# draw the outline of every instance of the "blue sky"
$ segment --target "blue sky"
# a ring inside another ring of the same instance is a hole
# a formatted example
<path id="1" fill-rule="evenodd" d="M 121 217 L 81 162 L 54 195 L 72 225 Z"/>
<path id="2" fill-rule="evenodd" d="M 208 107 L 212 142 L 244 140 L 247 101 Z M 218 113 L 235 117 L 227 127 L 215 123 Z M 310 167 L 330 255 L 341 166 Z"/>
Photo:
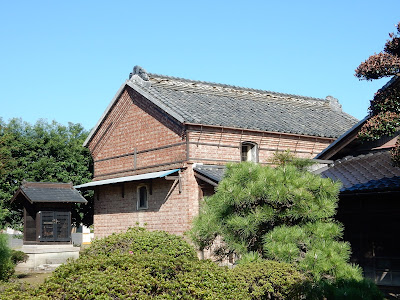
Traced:
<path id="1" fill-rule="evenodd" d="M 210 1 L 206 0 L 198 1 L 39 1 L 1 1 L 0 6 L 0 117 L 5 121 L 17 116 L 32 124 L 41 118 L 65 124 L 69 122 L 81 123 L 88 131 L 94 126 L 120 86 L 124 82 L 135 65 L 140 65 L 149 72 L 192 79 L 321 98 L 331 95 L 339 99 L 344 111 L 360 119 L 366 116 L 369 102 L 376 90 L 385 83 L 387 78 L 376 82 L 359 81 L 354 75 L 354 69 L 370 55 L 381 51 L 389 33 L 395 30 L 394 25 L 400 21 L 400 0 L 374 1 L 306 1 Z"/>

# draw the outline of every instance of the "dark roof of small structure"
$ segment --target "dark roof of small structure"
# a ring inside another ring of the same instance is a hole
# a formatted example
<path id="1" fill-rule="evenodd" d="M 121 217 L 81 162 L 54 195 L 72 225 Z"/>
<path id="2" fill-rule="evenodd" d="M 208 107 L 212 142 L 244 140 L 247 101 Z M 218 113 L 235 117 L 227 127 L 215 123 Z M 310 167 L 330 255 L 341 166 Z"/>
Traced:
<path id="1" fill-rule="evenodd" d="M 357 119 L 343 112 L 337 99 L 329 96 L 325 99 L 308 97 L 214 83 L 198 81 L 147 73 L 141 68 L 136 66 L 130 78 L 121 87 L 99 121 L 85 141 L 85 145 L 89 142 L 110 110 L 118 99 L 123 90 L 128 86 L 151 101 L 162 110 L 177 120 L 182 123 L 196 124 L 283 133 L 333 138 L 337 138 L 356 123 Z"/>
<path id="2" fill-rule="evenodd" d="M 322 172 L 320 176 L 342 181 L 343 186 L 341 190 L 342 194 L 349 193 L 391 191 L 400 191 L 400 168 L 394 167 L 391 158 L 390 151 L 386 150 L 384 151 L 374 151 L 365 155 L 353 156 L 348 156 L 334 162 L 333 166 Z"/>
<path id="3" fill-rule="evenodd" d="M 213 165 L 196 165 L 193 169 L 198 173 L 213 181 L 217 183 L 221 181 L 225 172 L 225 166 Z"/>
<path id="4" fill-rule="evenodd" d="M 13 197 L 11 201 L 16 201 L 14 200 L 20 199 L 21 196 L 27 199 L 31 203 L 43 202 L 52 203 L 87 203 L 87 201 L 72 185 L 72 183 L 53 183 L 31 182 L 23 182 L 22 184 Z"/>

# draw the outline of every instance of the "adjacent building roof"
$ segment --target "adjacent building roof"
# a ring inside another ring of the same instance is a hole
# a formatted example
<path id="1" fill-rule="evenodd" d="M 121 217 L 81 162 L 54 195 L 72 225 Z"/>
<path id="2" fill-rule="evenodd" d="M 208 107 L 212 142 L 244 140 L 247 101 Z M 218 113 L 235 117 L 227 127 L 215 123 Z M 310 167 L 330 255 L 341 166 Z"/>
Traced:
<path id="1" fill-rule="evenodd" d="M 195 172 L 203 176 L 207 179 L 217 184 L 221 181 L 224 175 L 225 171 L 225 166 L 213 165 L 205 165 L 195 164 L 197 165 L 193 168 Z"/>
<path id="2" fill-rule="evenodd" d="M 368 153 L 370 154 L 355 156 L 348 156 L 334 162 L 333 166 L 322 172 L 320 176 L 342 181 L 343 186 L 341 190 L 342 194 L 348 193 L 365 192 L 394 191 L 400 191 L 400 168 L 394 167 L 391 158 L 390 151 L 386 150 L 384 151 L 375 151 Z"/>
<path id="3" fill-rule="evenodd" d="M 343 112 L 337 99 L 329 96 L 324 99 L 301 96 L 207 82 L 191 80 L 148 73 L 136 65 L 129 79 L 121 87 L 99 121 L 86 140 L 85 145 L 89 142 L 94 134 L 125 88 L 130 87 L 148 99 L 165 112 L 181 123 L 229 127 L 234 128 L 324 137 L 337 138 L 356 123 L 357 119 Z"/>
<path id="4" fill-rule="evenodd" d="M 361 120 L 348 130 L 345 132 L 338 138 L 326 148 L 317 155 L 316 155 L 314 159 L 330 159 L 341 150 L 347 146 L 355 140 L 356 140 L 359 131 L 362 126 L 369 120 L 370 116 L 368 116 Z"/>
<path id="5" fill-rule="evenodd" d="M 87 203 L 83 196 L 72 186 L 72 183 L 53 183 L 31 182 L 23 182 L 22 184 L 13 197 L 11 201 L 14 201 L 20 199 L 23 197 L 31 203 L 43 202 L 52 203 L 58 203 L 62 202 L 67 203 Z"/>
<path id="6" fill-rule="evenodd" d="M 93 187 L 104 185 L 119 183 L 135 181 L 149 179 L 158 178 L 162 178 L 171 174 L 179 171 L 179 169 L 172 169 L 174 170 L 170 170 L 155 172 L 148 173 L 137 175 L 122 177 L 109 179 L 90 182 L 85 184 L 75 186 L 76 189 L 89 189 Z"/>

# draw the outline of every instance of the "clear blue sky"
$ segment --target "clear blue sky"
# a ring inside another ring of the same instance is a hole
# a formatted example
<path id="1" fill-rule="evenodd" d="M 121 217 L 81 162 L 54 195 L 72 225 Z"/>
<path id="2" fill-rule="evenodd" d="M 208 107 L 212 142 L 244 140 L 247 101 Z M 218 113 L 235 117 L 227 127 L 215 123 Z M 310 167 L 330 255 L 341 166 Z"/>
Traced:
<path id="1" fill-rule="evenodd" d="M 394 26 L 400 19 L 400 0 L 374 1 L 306 1 L 216 1 L 132 1 L 3 1 L 0 5 L 0 35 L 1 39 L 0 56 L 0 116 L 5 121 L 17 116 L 32 124 L 41 118 L 65 124 L 69 122 L 80 123 L 89 130 L 94 126 L 120 86 L 126 80 L 134 65 L 140 65 L 149 72 L 186 78 L 321 98 L 331 95 L 338 98 L 346 112 L 360 119 L 366 116 L 369 102 L 375 91 L 387 81 L 371 82 L 360 81 L 354 77 L 354 69 L 370 55 L 381 51 L 389 33 L 395 30 Z"/>

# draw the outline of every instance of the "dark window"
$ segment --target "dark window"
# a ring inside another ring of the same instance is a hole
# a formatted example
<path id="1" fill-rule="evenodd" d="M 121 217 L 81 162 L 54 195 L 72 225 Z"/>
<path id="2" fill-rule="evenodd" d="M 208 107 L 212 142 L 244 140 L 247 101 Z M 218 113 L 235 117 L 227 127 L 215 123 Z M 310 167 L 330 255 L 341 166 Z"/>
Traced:
<path id="1" fill-rule="evenodd" d="M 41 224 L 41 228 L 40 241 L 70 241 L 71 222 L 70 221 L 71 217 L 70 212 L 45 211 L 44 211 L 40 211 L 41 220 L 40 218 Z"/>
<path id="2" fill-rule="evenodd" d="M 147 186 L 139 186 L 137 191 L 138 201 L 138 209 L 147 209 L 148 207 L 148 195 Z"/>

